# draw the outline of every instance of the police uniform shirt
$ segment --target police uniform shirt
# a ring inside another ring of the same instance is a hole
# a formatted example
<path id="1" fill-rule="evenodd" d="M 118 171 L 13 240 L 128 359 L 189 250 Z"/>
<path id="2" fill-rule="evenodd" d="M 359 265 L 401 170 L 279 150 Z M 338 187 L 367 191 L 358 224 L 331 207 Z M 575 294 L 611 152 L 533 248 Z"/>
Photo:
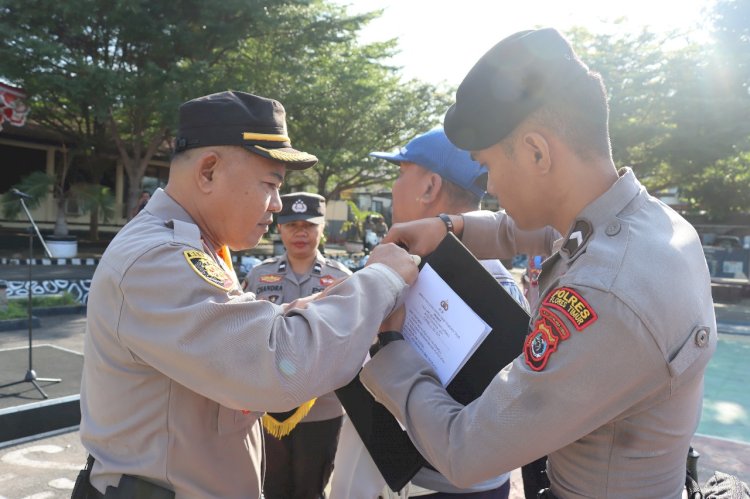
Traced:
<path id="1" fill-rule="evenodd" d="M 386 265 L 371 265 L 329 291 L 333 297 L 308 304 L 305 309 L 288 309 L 266 301 L 256 301 L 251 293 L 244 293 L 210 248 L 204 246 L 199 229 L 184 210 L 162 190 L 157 190 L 146 209 L 120 231 L 103 255 L 93 277 L 89 295 L 81 401 L 81 442 L 96 459 L 90 481 L 99 491 L 118 483 L 122 474 L 136 475 L 175 491 L 177 497 L 260 497 L 261 489 L 262 432 L 258 420 L 263 411 L 286 411 L 350 381 L 357 373 L 381 321 L 393 310 L 407 284 Z"/>
<path id="2" fill-rule="evenodd" d="M 268 259 L 252 268 L 247 277 L 247 291 L 255 293 L 257 299 L 267 300 L 277 304 L 286 303 L 322 291 L 339 279 L 346 277 L 352 274 L 348 268 L 335 260 L 327 259 L 318 250 L 315 260 L 306 274 L 298 276 L 292 271 L 287 255 Z M 327 420 L 343 415 L 344 411 L 335 394 L 331 392 L 318 398 L 308 413 L 300 422 L 306 422 Z"/>
<path id="3" fill-rule="evenodd" d="M 548 471 L 552 491 L 557 497 L 636 498 L 640 497 L 681 498 L 687 452 L 701 413 L 704 370 L 716 346 L 717 334 L 707 265 L 697 233 L 684 219 L 645 191 L 630 169 L 622 169 L 617 183 L 580 213 L 560 250 L 544 263 L 540 281 L 540 301 L 532 318 L 523 353 L 496 376 L 481 398 L 465 407 L 455 403 L 440 385 L 433 371 L 406 342 L 393 342 L 380 351 L 364 368 L 360 377 L 373 394 L 402 422 L 424 456 L 457 485 L 468 485 L 548 455 Z M 504 239 L 505 228 L 495 218 L 481 215 L 465 217 L 464 243 L 471 249 Z"/>

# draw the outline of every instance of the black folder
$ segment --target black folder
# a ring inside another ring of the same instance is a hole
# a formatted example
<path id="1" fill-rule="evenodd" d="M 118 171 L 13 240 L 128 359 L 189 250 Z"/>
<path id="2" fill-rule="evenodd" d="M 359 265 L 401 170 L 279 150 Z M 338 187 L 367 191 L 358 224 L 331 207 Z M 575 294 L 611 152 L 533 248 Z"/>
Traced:
<path id="1" fill-rule="evenodd" d="M 421 266 L 428 262 L 435 272 L 493 329 L 445 389 L 457 401 L 465 405 L 478 398 L 500 370 L 515 359 L 522 351 L 525 337 L 528 331 L 529 316 L 525 311 L 454 235 L 449 233 L 432 253 L 423 259 Z M 335 391 L 369 453 L 389 487 L 394 491 L 402 489 L 423 466 L 429 466 L 397 421 L 382 404 L 376 402 L 357 377 L 352 382 Z"/>

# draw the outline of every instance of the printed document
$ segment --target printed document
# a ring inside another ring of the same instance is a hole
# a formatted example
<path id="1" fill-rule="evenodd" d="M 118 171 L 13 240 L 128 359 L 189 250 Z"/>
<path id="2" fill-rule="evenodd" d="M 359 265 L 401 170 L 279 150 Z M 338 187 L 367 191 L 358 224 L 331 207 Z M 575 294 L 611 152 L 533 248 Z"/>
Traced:
<path id="1" fill-rule="evenodd" d="M 434 367 L 443 386 L 447 386 L 490 332 L 492 328 L 474 312 L 427 263 L 423 267 L 417 280 L 405 296 L 406 315 L 403 331 L 404 338 Z"/>

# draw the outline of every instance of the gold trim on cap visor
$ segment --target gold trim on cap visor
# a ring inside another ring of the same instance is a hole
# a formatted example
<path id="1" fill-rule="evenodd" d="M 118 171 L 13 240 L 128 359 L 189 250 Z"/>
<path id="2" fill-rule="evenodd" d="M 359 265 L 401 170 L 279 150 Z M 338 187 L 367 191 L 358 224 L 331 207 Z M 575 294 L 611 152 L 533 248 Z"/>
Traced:
<path id="1" fill-rule="evenodd" d="M 247 132 L 243 132 L 243 139 L 246 140 L 273 141 L 271 142 L 288 142 L 290 141 L 289 137 L 279 134 L 267 134 Z"/>
<path id="2" fill-rule="evenodd" d="M 299 151 L 294 153 L 272 149 L 268 149 L 258 145 L 254 145 L 255 148 L 263 151 L 269 155 L 270 157 L 279 161 L 292 163 L 299 162 L 317 161 L 317 158 L 311 154 Z"/>

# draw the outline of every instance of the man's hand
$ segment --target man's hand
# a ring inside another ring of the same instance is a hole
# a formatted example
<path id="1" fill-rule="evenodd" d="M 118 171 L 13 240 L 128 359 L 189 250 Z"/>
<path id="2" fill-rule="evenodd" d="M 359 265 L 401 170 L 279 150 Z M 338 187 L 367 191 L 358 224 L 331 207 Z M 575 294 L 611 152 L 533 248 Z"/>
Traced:
<path id="1" fill-rule="evenodd" d="M 388 244 L 382 243 L 374 248 L 368 259 L 366 266 L 376 263 L 381 263 L 388 266 L 400 275 L 407 284 L 411 285 L 416 280 L 418 273 L 418 267 L 411 255 L 404 249 L 394 244 Z"/>
<path id="2" fill-rule="evenodd" d="M 399 244 L 397 245 L 407 248 L 410 253 L 422 256 L 430 254 L 438 245 L 447 234 L 447 230 L 443 221 L 437 217 L 432 217 L 404 223 L 398 223 L 393 225 L 383 240 L 383 242 Z M 455 227 L 456 233 L 460 234 L 463 229 L 463 219 L 459 216 L 451 216 Z"/>

